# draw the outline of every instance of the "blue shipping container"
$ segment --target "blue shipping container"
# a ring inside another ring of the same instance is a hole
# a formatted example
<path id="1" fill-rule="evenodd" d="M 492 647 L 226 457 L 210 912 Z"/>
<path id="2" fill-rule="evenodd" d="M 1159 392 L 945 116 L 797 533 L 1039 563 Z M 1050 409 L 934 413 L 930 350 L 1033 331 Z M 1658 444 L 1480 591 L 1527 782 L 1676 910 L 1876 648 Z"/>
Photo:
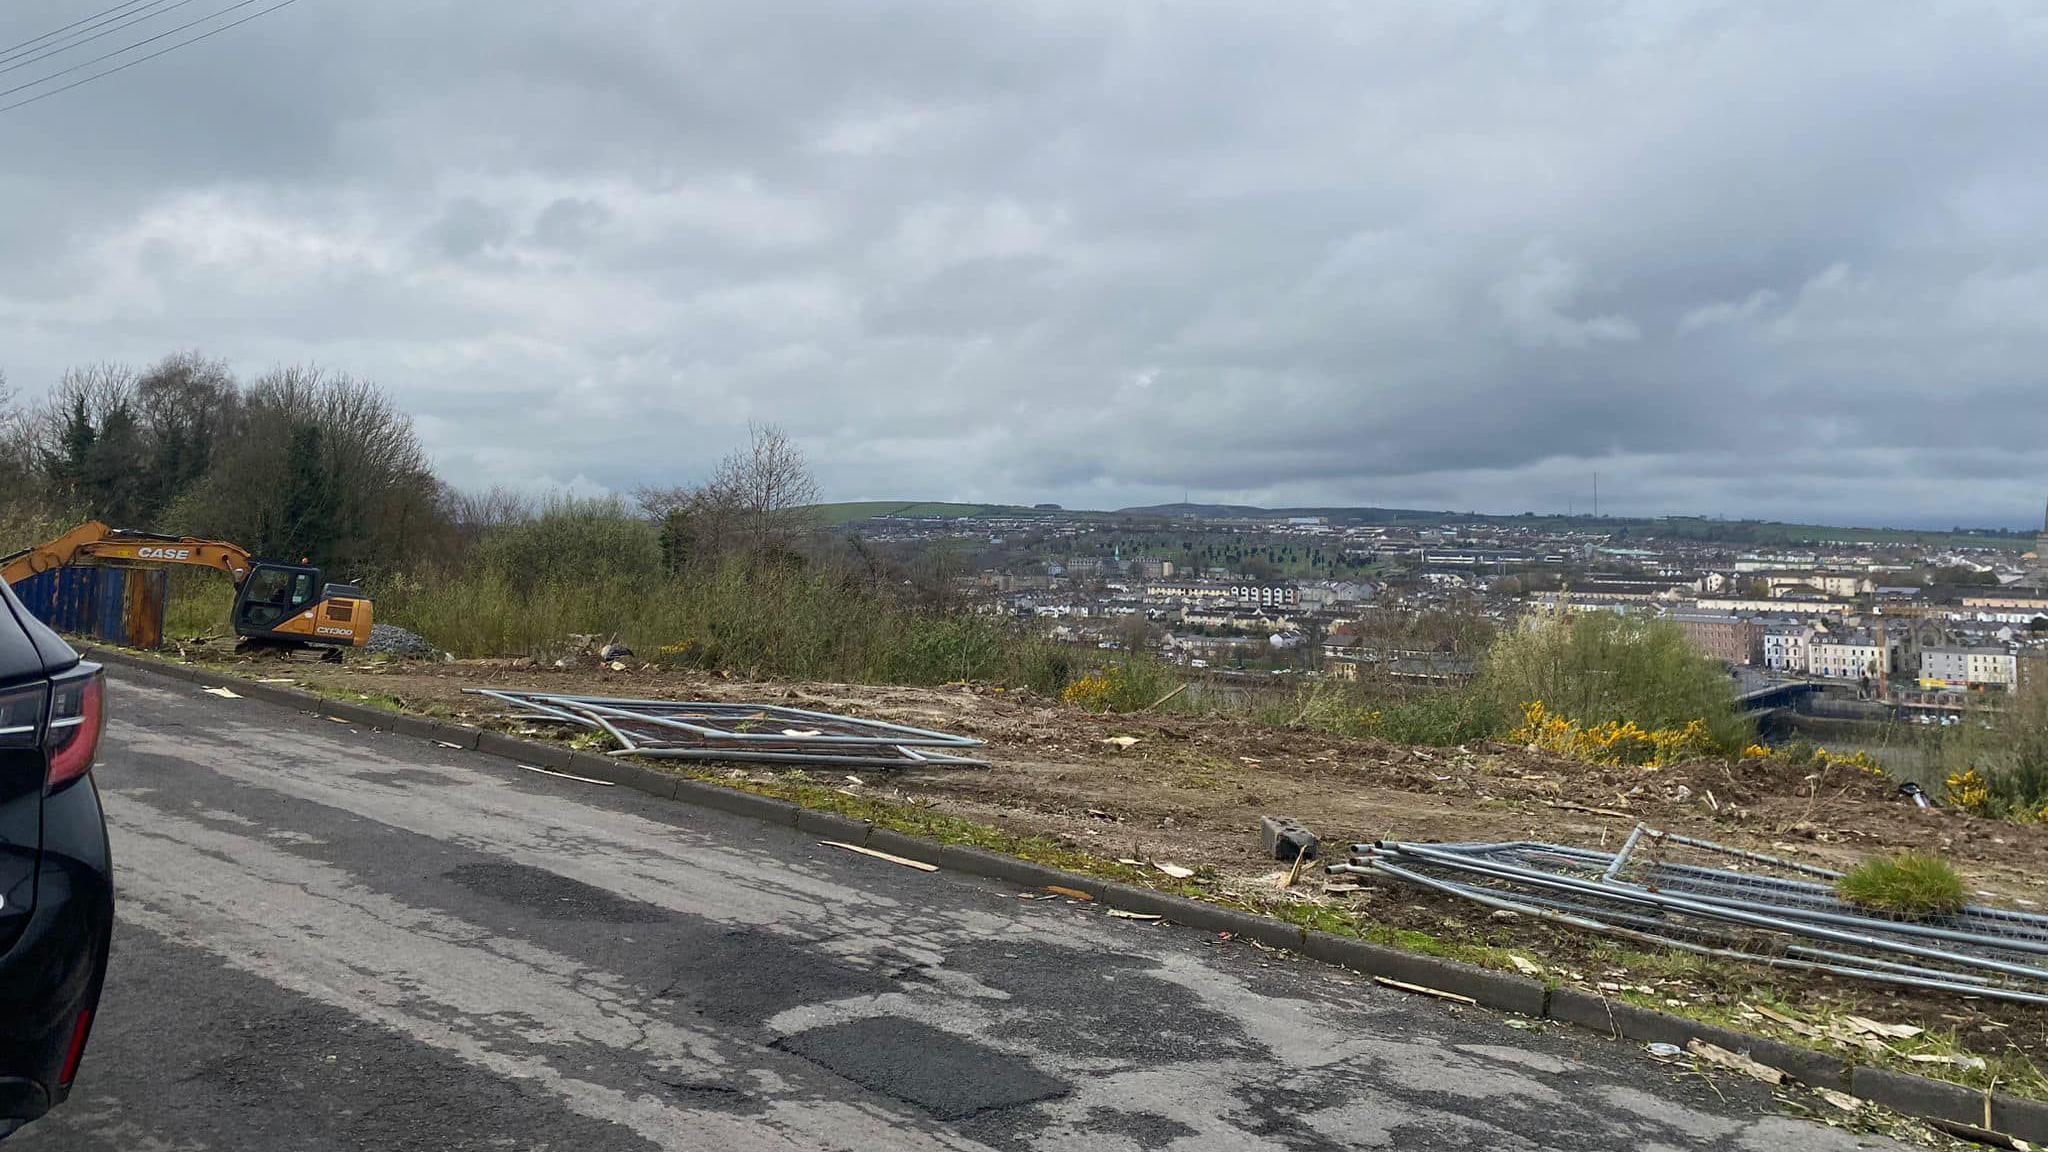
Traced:
<path id="1" fill-rule="evenodd" d="M 31 613 L 57 631 L 130 647 L 152 649 L 161 646 L 168 584 L 166 569 L 101 566 L 73 566 L 42 572 L 14 586 L 14 592 Z"/>

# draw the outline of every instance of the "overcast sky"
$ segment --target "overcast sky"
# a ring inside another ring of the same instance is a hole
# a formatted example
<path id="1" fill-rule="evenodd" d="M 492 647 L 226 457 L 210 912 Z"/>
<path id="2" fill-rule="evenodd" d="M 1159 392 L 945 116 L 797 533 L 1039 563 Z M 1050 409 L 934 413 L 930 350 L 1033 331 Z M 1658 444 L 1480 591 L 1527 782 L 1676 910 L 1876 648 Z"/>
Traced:
<path id="1" fill-rule="evenodd" d="M 0 372 L 32 396 L 69 365 L 196 348 L 248 372 L 306 360 L 380 381 L 412 414 L 439 468 L 456 484 L 621 490 L 697 479 L 758 420 L 782 424 L 811 456 L 829 498 L 939 498 L 1109 507 L 1166 500 L 1393 505 L 1500 511 L 1587 509 L 1597 471 L 1603 510 L 1923 524 L 2036 522 L 2048 489 L 2048 15 L 2040 4 L 1367 2 L 846 0 L 304 0 L 242 28 L 0 118 Z M 8 0 L 0 44 L 12 44 L 107 7 L 113 0 Z M 153 33 L 234 2 L 200 0 L 144 29 Z M 0 89 L 30 80 L 56 63 L 0 73 Z"/>

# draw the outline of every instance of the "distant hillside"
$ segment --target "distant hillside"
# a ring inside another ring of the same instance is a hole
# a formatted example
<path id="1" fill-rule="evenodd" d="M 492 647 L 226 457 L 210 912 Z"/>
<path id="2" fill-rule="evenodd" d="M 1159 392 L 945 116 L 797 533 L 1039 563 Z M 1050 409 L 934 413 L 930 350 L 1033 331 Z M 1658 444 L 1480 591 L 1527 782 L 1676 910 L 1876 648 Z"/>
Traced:
<path id="1" fill-rule="evenodd" d="M 1074 509 L 1057 512 L 1018 505 L 907 501 L 869 501 L 817 505 L 820 521 L 831 527 L 880 516 L 967 518 L 1060 515 L 1085 518 L 1184 519 L 1273 519 L 1289 517 L 1322 517 L 1339 524 L 1372 524 L 1414 526 L 1473 524 L 1514 525 L 1548 531 L 1576 531 L 1624 536 L 1637 535 L 1689 539 L 1755 547 L 1783 547 L 1809 544 L 1900 543 L 1931 547 L 1994 547 L 2021 550 L 2032 547 L 2032 535 L 1988 531 L 1954 531 L 1834 526 L 1750 520 L 1724 520 L 1681 516 L 1653 518 L 1569 516 L 1530 513 L 1498 515 L 1419 509 L 1362 507 L 1264 507 L 1240 505 L 1177 503 L 1122 508 L 1110 512 Z"/>
<path id="2" fill-rule="evenodd" d="M 1025 506 L 918 501 L 867 501 L 818 504 L 812 507 L 820 522 L 828 526 L 837 526 L 882 516 L 967 519 L 988 517 L 1043 516 L 1051 512 Z"/>

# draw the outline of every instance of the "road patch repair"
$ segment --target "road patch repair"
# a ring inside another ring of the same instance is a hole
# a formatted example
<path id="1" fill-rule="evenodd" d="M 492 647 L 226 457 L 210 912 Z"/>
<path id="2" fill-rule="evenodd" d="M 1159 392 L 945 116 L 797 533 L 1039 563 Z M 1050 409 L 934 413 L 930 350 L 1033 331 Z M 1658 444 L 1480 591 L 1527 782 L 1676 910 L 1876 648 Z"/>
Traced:
<path id="1" fill-rule="evenodd" d="M 1754 1033 L 1788 1030 L 1762 1007 L 1800 1023 L 1804 1006 L 1768 998 L 1719 1017 L 1736 1027 L 1670 1015 L 1653 1007 L 1666 981 L 1643 982 L 1638 996 L 1630 974 L 1594 968 L 1590 961 L 1559 962 L 1540 952 L 1536 969 L 1493 970 L 1356 937 L 1323 932 L 1213 902 L 1232 893 L 1208 866 L 1186 881 L 1149 866 L 1116 869 L 1111 880 L 946 840 L 910 836 L 882 819 L 887 809 L 863 802 L 855 810 L 876 813 L 873 821 L 808 809 L 776 797 L 780 789 L 748 773 L 737 791 L 703 771 L 653 772 L 552 744 L 507 738 L 478 728 L 328 700 L 308 693 L 250 683 L 242 691 L 337 718 L 622 784 L 637 790 L 765 819 L 856 845 L 1038 890 L 1052 886 L 1085 895 L 1102 908 L 1151 915 L 1264 947 L 1286 948 L 1421 992 L 1468 998 L 1480 1006 L 1579 1025 L 1617 1038 L 1682 1046 L 1697 1040 L 1779 1069 L 1798 1084 L 1951 1124 L 1995 1131 L 2038 1142 L 2048 1138 L 2048 1106 L 1999 1091 L 1997 1082 L 1978 1088 L 1924 1078 L 1902 1070 L 1937 1052 L 1916 1051 L 1933 1033 L 1911 1041 L 1865 1036 L 1854 1043 L 1839 1041 L 1831 1021 L 1793 1044 Z M 217 685 L 220 673 L 108 652 L 106 658 Z M 985 772 L 904 773 L 907 784 L 985 776 Z M 1980 997 L 1953 1003 L 1972 1022 L 1985 1019 Z M 1255 821 L 1242 835 L 1268 861 L 1274 850 L 1260 843 Z M 1136 862 L 1157 859 L 1158 853 L 1136 845 L 1127 855 Z M 1896 1019 L 1901 1007 L 1872 1006 L 1871 1017 Z M 759 710 L 761 704 L 743 700 L 724 702 Z M 1489 935 L 1503 923 L 1481 918 Z M 1374 917 L 1399 909 L 1375 904 Z M 1324 827 L 1329 823 L 1313 811 L 1302 812 Z M 812 787 L 801 799 L 834 790 Z M 1890 1045 L 1885 1057 L 1867 1045 Z M 1940 1015 L 1933 1007 L 1911 1020 Z M 1568 945 L 1555 933 L 1542 939 Z"/>

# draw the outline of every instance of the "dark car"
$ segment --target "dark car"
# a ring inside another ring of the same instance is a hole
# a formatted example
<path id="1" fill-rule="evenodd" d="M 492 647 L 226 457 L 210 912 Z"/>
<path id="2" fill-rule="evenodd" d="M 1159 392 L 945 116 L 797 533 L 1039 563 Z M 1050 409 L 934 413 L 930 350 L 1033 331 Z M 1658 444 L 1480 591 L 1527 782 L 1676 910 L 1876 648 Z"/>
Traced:
<path id="1" fill-rule="evenodd" d="M 91 771 L 105 717 L 104 674 L 29 613 L 0 581 L 0 822 L 0 1140 L 66 1099 L 77 1073 L 102 988 L 112 929 L 113 887 L 107 832 Z"/>

